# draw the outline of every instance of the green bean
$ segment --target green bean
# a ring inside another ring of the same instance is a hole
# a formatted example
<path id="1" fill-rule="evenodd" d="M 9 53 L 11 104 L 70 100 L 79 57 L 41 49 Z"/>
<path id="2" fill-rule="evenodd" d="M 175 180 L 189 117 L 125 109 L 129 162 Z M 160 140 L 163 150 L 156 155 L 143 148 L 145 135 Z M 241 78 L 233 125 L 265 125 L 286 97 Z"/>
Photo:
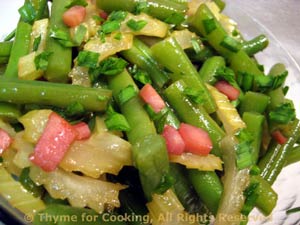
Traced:
<path id="1" fill-rule="evenodd" d="M 213 84 L 216 82 L 216 78 L 213 76 L 215 76 L 218 69 L 226 66 L 224 57 L 218 56 L 214 56 L 209 58 L 208 58 L 201 67 L 199 73 L 200 78 L 205 82 L 208 83 Z"/>
<path id="2" fill-rule="evenodd" d="M 142 186 L 144 191 L 145 196 L 150 202 L 152 198 L 152 194 L 156 193 L 161 194 L 163 193 L 172 186 L 172 183 L 169 183 L 168 179 L 169 167 L 169 161 L 165 141 L 161 135 L 155 134 L 150 135 L 146 136 L 136 142 L 132 147 L 133 159 L 135 166 L 138 168 Z"/>
<path id="3" fill-rule="evenodd" d="M 221 44 L 228 35 L 227 33 L 220 23 L 219 23 L 210 10 L 205 4 L 201 4 L 198 9 L 195 15 L 190 18 L 189 23 L 192 27 L 196 29 L 201 35 L 205 37 L 213 48 L 223 56 L 228 59 L 230 63 L 230 67 L 236 72 L 246 72 L 255 75 L 261 75 L 263 74 L 258 68 L 255 62 L 248 56 L 246 52 L 238 48 L 233 51 L 229 48 L 223 47 Z M 214 29 L 208 32 L 205 28 L 204 21 L 212 21 L 214 24 Z"/>
<path id="4" fill-rule="evenodd" d="M 35 20 L 39 20 L 43 18 L 44 18 L 45 12 L 46 10 L 47 12 L 47 7 L 48 7 L 47 5 L 48 1 L 46 0 L 25 0 L 25 2 L 30 2 L 33 6 L 36 12 Z"/>
<path id="5" fill-rule="evenodd" d="M 11 50 L 13 43 L 12 41 L 3 41 L 5 42 L 0 42 L 0 57 L 4 57 L 2 56 L 8 57 L 10 56 Z"/>
<path id="6" fill-rule="evenodd" d="M 175 182 L 173 186 L 176 194 L 181 203 L 187 212 L 192 213 L 207 213 L 208 209 L 206 209 L 206 206 L 202 203 L 200 199 L 188 178 L 188 173 L 186 169 L 181 165 L 175 163 L 171 163 L 170 166 L 170 175 L 174 178 Z"/>
<path id="7" fill-rule="evenodd" d="M 285 102 L 285 96 L 283 91 L 281 87 L 279 88 L 278 88 L 274 90 L 272 90 L 267 93 L 270 98 L 270 101 L 268 109 L 270 110 L 275 108 L 281 104 Z"/>
<path id="8" fill-rule="evenodd" d="M 270 98 L 269 110 L 276 108 L 276 107 L 285 102 L 285 95 L 283 89 L 283 87 L 279 87 L 278 89 L 272 90 L 267 93 Z M 285 72 L 286 72 L 286 68 L 284 64 L 278 63 L 271 68 L 269 72 L 269 76 L 278 76 Z"/>
<path id="9" fill-rule="evenodd" d="M 117 102 L 121 106 L 121 110 L 131 127 L 135 128 L 127 132 L 128 139 L 133 143 L 142 138 L 151 134 L 155 134 L 155 127 L 144 108 L 142 100 L 137 96 L 131 99 L 124 104 Z M 132 84 L 137 90 L 137 88 L 133 80 L 126 70 L 125 71 L 117 75 L 109 78 L 109 87 L 112 91 L 115 98 L 118 102 L 118 93 L 123 89 Z"/>
<path id="10" fill-rule="evenodd" d="M 206 60 L 215 55 L 213 50 L 209 47 L 208 46 L 204 46 L 199 52 L 197 52 L 193 49 L 186 49 L 185 51 L 188 56 L 192 62 L 193 62 L 197 63 L 206 61 Z"/>
<path id="11" fill-rule="evenodd" d="M 58 84 L 49 82 L 39 81 L 28 81 L 13 79 L 8 79 L 0 76 L 0 101 L 12 103 L 17 104 L 32 104 L 51 105 L 59 107 L 66 107 L 73 102 L 77 102 L 81 104 L 86 110 L 91 111 L 102 111 L 106 109 L 107 102 L 108 102 L 111 96 L 111 91 L 109 90 L 97 88 L 89 88 L 81 86 L 72 85 L 68 84 Z"/>
<path id="12" fill-rule="evenodd" d="M 9 121 L 16 121 L 21 115 L 21 114 L 20 110 L 18 106 L 13 104 L 4 102 L 0 102 L 0 118 L 4 118 Z"/>
<path id="13" fill-rule="evenodd" d="M 146 2 L 145 8 L 144 10 L 151 15 L 161 20 L 165 20 L 176 14 L 178 14 L 184 16 L 184 14 L 186 10 L 186 5 L 178 3 L 168 0 L 149 0 L 147 1 Z M 107 0 L 97 0 L 97 6 L 105 11 L 110 13 L 111 12 L 116 10 L 120 10 L 125 11 L 134 12 L 138 9 L 141 4 L 145 3 L 145 1 L 141 0 L 113 0 L 115 1 Z"/>
<path id="14" fill-rule="evenodd" d="M 17 26 L 16 32 L 16 36 L 11 50 L 11 54 L 9 60 L 6 70 L 4 74 L 5 77 L 9 77 L 14 78 L 18 77 L 18 64 L 19 58 L 27 54 L 28 54 L 29 50 L 30 43 L 30 39 L 32 27 L 30 24 L 20 21 Z"/>
<path id="15" fill-rule="evenodd" d="M 199 76 L 194 66 L 191 62 L 188 57 L 174 38 L 170 38 L 157 43 L 151 47 L 152 52 L 157 61 L 163 65 L 173 73 L 170 76 L 173 82 L 182 78 L 189 87 L 201 92 L 201 96 L 203 99 L 203 105 L 209 114 L 216 111 L 216 106 L 211 96 L 204 83 Z"/>
<path id="16" fill-rule="evenodd" d="M 252 134 L 253 138 L 252 146 L 253 152 L 251 153 L 252 155 L 252 161 L 255 165 L 257 163 L 260 151 L 261 144 L 262 140 L 263 126 L 263 124 L 265 120 L 265 116 L 261 115 L 261 114 L 249 112 L 245 112 L 243 115 L 243 120 L 246 124 L 247 126 L 247 130 Z"/>
<path id="17" fill-rule="evenodd" d="M 15 37 L 16 29 L 15 29 L 9 33 L 4 39 L 4 41 L 10 41 Z"/>
<path id="18" fill-rule="evenodd" d="M 299 146 L 292 148 L 290 152 L 287 156 L 285 166 L 295 163 L 300 161 L 300 146 Z"/>
<path id="19" fill-rule="evenodd" d="M 170 1 L 182 4 L 187 4 L 188 2 L 188 0 L 170 0 Z"/>
<path id="20" fill-rule="evenodd" d="M 198 8 L 196 12 L 196 14 L 189 18 L 189 25 L 195 29 L 198 33 L 205 37 L 212 47 L 218 51 L 221 55 L 226 57 L 226 58 L 230 57 L 233 53 L 233 52 L 226 48 L 220 45 L 220 44 L 228 34 L 227 33 L 220 23 L 219 23 L 210 10 L 206 5 L 207 4 L 201 4 Z M 202 21 L 208 21 L 208 20 L 212 21 L 215 25 L 215 29 L 208 33 L 205 29 L 204 22 Z"/>
<path id="21" fill-rule="evenodd" d="M 150 50 L 143 42 L 136 38 L 135 38 L 133 42 L 133 45 L 131 49 L 121 52 L 122 56 L 127 60 L 133 64 L 137 65 L 137 66 L 146 71 L 147 71 L 151 78 L 151 79 L 156 87 L 161 88 L 165 85 L 168 80 L 169 79 L 167 73 L 162 70 L 158 64 L 154 59 Z"/>
<path id="22" fill-rule="evenodd" d="M 230 59 L 229 58 L 230 66 L 235 72 L 235 73 L 242 72 L 246 72 L 252 75 L 263 75 L 263 72 L 260 70 L 259 69 L 257 65 L 247 54 L 247 53 L 242 50 L 240 50 L 240 51 L 234 54 L 233 53 Z"/>
<path id="23" fill-rule="evenodd" d="M 200 198 L 214 215 L 216 215 L 221 197 L 223 191 L 223 187 L 219 178 L 216 174 L 215 172 L 209 171 L 189 170 L 188 172 L 188 176 L 196 191 Z"/>
<path id="24" fill-rule="evenodd" d="M 181 79 L 171 85 L 166 89 L 164 93 L 166 97 L 168 102 L 171 106 L 176 112 L 179 118 L 183 121 L 190 124 L 201 128 L 207 131 L 212 140 L 213 144 L 213 148 L 212 153 L 220 157 L 220 150 L 219 143 L 225 134 L 224 132 L 218 125 L 200 105 L 195 106 L 184 93 L 184 91 L 187 86 Z"/>
<path id="25" fill-rule="evenodd" d="M 268 46 L 269 42 L 268 38 L 263 34 L 260 35 L 250 40 L 243 43 L 243 45 L 242 49 L 250 56 L 252 56 L 259 52 L 263 50 Z"/>
<path id="26" fill-rule="evenodd" d="M 126 118 L 131 128 L 128 132 L 126 132 L 129 142 L 133 145 L 132 149 L 133 155 L 133 160 L 138 170 L 142 185 L 145 195 L 148 200 L 152 200 L 152 194 L 155 193 L 167 190 L 164 188 L 169 188 L 171 184 L 165 184 L 163 181 L 167 182 L 167 175 L 169 171 L 169 162 L 165 142 L 161 135 L 157 134 L 154 126 L 143 106 L 144 105 L 139 96 L 132 97 L 131 99 L 124 103 L 118 102 L 118 95 L 121 90 L 131 85 L 137 88 L 131 77 L 125 69 L 123 72 L 109 79 L 109 86 L 113 91 L 113 95 L 118 103 L 122 113 Z"/>
<path id="27" fill-rule="evenodd" d="M 245 93 L 244 97 L 241 102 L 240 106 L 239 111 L 241 115 L 245 112 L 256 112 L 261 114 L 264 113 L 268 106 L 270 102 L 270 97 L 264 94 L 256 92 L 252 92 L 250 91 Z"/>
<path id="28" fill-rule="evenodd" d="M 258 197 L 255 202 L 255 206 L 262 212 L 266 215 L 269 215 L 275 207 L 277 202 L 277 198 L 278 198 L 277 194 L 272 188 L 270 184 L 260 176 L 252 176 L 251 178 L 251 182 L 255 182 L 259 183 L 257 190 L 254 192 L 256 193 Z"/>
<path id="29" fill-rule="evenodd" d="M 255 206 L 266 216 L 270 214 L 276 206 L 278 197 L 277 193 L 272 189 L 271 185 L 260 176 L 258 175 L 254 175 L 250 177 L 250 187 L 251 185 L 255 185 L 255 187 L 247 197 L 245 204 L 242 210 L 243 215 L 248 216 L 249 214 Z M 247 219 L 243 220 L 241 224 L 239 225 L 246 225 L 248 221 L 248 217 Z"/>
<path id="30" fill-rule="evenodd" d="M 273 184 L 279 174 L 284 166 L 285 162 L 286 164 L 286 159 L 294 145 L 298 139 L 300 135 L 300 124 L 299 120 L 296 119 L 294 122 L 293 130 L 292 134 L 288 139 L 286 143 L 282 145 L 278 144 L 274 144 L 268 151 L 264 157 L 260 160 L 258 165 L 261 169 L 261 176 L 270 183 Z"/>
<path id="31" fill-rule="evenodd" d="M 66 82 L 68 79 L 68 74 L 71 70 L 72 58 L 72 52 L 71 48 L 65 47 L 61 45 L 58 41 L 53 39 L 49 35 L 46 42 L 46 51 L 51 53 L 48 60 L 48 66 L 44 76 L 48 80 L 54 82 Z M 65 25 L 62 20 L 62 16 L 66 9 L 65 7 L 70 3 L 70 0 L 63 1 L 57 0 L 53 0 L 52 2 L 50 22 L 49 26 L 51 31 L 51 29 L 59 29 L 65 32 L 69 32 L 68 28 Z"/>

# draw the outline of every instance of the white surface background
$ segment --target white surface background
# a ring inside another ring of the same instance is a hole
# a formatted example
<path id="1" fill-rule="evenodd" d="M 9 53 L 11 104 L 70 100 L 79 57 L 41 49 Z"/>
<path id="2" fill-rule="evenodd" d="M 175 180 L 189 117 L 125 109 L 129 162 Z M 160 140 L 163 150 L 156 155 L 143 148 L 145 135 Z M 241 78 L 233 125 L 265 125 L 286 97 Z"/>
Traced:
<path id="1" fill-rule="evenodd" d="M 271 31 L 281 43 L 284 48 L 293 56 L 296 61 L 300 64 L 300 24 L 299 26 L 300 18 L 300 0 L 226 0 L 227 4 L 235 4 L 237 8 L 240 8 L 251 16 L 255 18 L 264 25 L 267 29 Z M 0 40 L 1 40 L 16 27 L 19 16 L 17 10 L 23 3 L 23 0 L 0 0 Z M 300 164 L 298 163 L 286 169 L 291 178 L 287 182 L 286 177 L 279 177 L 278 181 L 286 183 L 282 188 L 288 192 L 290 188 L 300 192 L 300 176 L 298 172 L 299 170 Z M 265 224 L 272 225 L 276 224 L 283 225 L 293 225 L 300 224 L 299 220 L 294 220 L 294 222 L 288 222 L 280 221 L 280 218 L 271 218 L 273 219 Z M 281 201 L 288 200 L 289 198 L 296 199 L 296 197 L 287 195 L 288 196 L 281 197 Z M 278 208 L 278 210 L 282 210 L 282 217 L 285 218 L 283 206 Z M 293 215 L 290 217 L 298 217 L 298 215 Z M 300 73 L 295 75 L 300 77 Z M 298 90 L 293 93 L 297 94 Z M 300 205 L 293 205 L 296 206 L 300 206 Z M 1 221 L 0 225 L 2 225 Z"/>
<path id="2" fill-rule="evenodd" d="M 229 4 L 234 4 L 265 25 L 266 28 L 272 31 L 272 32 L 281 43 L 283 47 L 287 49 L 300 65 L 300 5 L 300 0 L 224 0 Z"/>

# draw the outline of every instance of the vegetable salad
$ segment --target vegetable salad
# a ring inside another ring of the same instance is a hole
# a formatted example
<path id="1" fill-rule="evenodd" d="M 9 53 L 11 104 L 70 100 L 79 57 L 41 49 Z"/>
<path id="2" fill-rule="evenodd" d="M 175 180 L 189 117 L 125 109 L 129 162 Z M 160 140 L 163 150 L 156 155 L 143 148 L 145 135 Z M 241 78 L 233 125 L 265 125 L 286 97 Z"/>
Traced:
<path id="1" fill-rule="evenodd" d="M 250 40 L 245 40 L 236 23 L 222 12 L 225 6 L 223 0 L 65 0 L 25 0 L 24 5 L 19 9 L 20 19 L 15 30 L 0 43 L 0 195 L 14 207 L 31 218 L 32 224 L 130 224 L 177 225 L 194 224 L 239 225 L 248 223 L 248 216 L 254 207 L 267 216 L 272 213 L 278 197 L 272 186 L 283 167 L 300 160 L 299 146 L 300 124 L 292 101 L 286 98 L 288 87 L 284 85 L 289 71 L 279 62 L 267 72 L 254 56 L 268 46 L 268 39 L 263 33 Z"/>

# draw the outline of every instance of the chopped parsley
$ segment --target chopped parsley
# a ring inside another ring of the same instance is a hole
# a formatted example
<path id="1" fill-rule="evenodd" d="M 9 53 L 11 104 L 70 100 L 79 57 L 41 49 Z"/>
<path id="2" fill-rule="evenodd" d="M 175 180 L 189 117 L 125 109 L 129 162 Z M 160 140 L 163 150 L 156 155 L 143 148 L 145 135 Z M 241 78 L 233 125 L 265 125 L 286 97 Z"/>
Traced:
<path id="1" fill-rule="evenodd" d="M 282 124 L 286 124 L 292 121 L 296 118 L 296 115 L 294 107 L 291 102 L 287 102 L 280 105 L 273 110 L 269 113 L 269 117 L 270 121 L 271 121 Z"/>
<path id="2" fill-rule="evenodd" d="M 41 35 L 40 35 L 34 39 L 33 46 L 33 51 L 37 51 L 41 41 Z"/>
<path id="3" fill-rule="evenodd" d="M 209 34 L 214 31 L 217 27 L 216 22 L 214 18 L 210 19 L 206 19 L 202 21 L 203 27 L 204 25 L 204 29 L 207 35 L 208 34 Z"/>
<path id="4" fill-rule="evenodd" d="M 73 42 L 70 36 L 70 34 L 60 29 L 56 28 L 52 28 L 50 31 L 50 37 L 57 40 L 62 46 L 67 47 L 72 47 L 76 46 Z"/>
<path id="5" fill-rule="evenodd" d="M 183 93 L 193 102 L 197 104 L 202 104 L 206 101 L 205 100 L 203 97 L 203 92 L 189 87 L 188 87 L 186 88 L 185 88 Z"/>
<path id="6" fill-rule="evenodd" d="M 185 20 L 185 18 L 184 14 L 180 13 L 174 13 L 172 14 L 163 21 L 169 24 L 179 25 L 180 24 Z"/>
<path id="7" fill-rule="evenodd" d="M 104 34 L 108 34 L 113 32 L 119 30 L 121 25 L 119 21 L 106 21 L 106 22 L 102 24 L 101 30 Z"/>
<path id="8" fill-rule="evenodd" d="M 242 47 L 241 43 L 240 43 L 235 39 L 229 36 L 225 36 L 225 37 L 220 44 L 220 45 L 229 50 L 233 52 L 238 52 L 241 48 Z"/>
<path id="9" fill-rule="evenodd" d="M 112 106 L 109 106 L 107 110 L 107 113 L 108 117 L 104 120 L 105 124 L 109 131 L 110 130 L 127 131 L 128 131 L 131 129 L 129 124 L 125 117 L 121 114 L 116 112 L 113 108 Z"/>
<path id="10" fill-rule="evenodd" d="M 20 15 L 22 21 L 24 21 L 24 22 L 32 24 L 36 18 L 37 14 L 33 5 L 31 2 L 26 1 L 22 7 L 20 7 L 18 11 Z"/>
<path id="11" fill-rule="evenodd" d="M 144 0 L 140 1 L 138 1 L 135 8 L 134 13 L 135 14 L 139 14 L 143 12 L 143 13 L 147 13 L 148 9 L 148 2 Z"/>
<path id="12" fill-rule="evenodd" d="M 79 66 L 81 66 L 89 68 L 95 68 L 97 67 L 100 54 L 95 52 L 87 51 L 80 51 L 77 58 L 77 62 Z"/>
<path id="13" fill-rule="evenodd" d="M 236 150 L 236 160 L 237 166 L 239 170 L 246 168 L 252 165 L 253 164 L 252 157 L 253 148 L 252 146 L 253 138 L 251 134 L 246 129 L 242 129 L 235 134 L 236 139 L 237 137 L 238 143 L 235 150 Z"/>
<path id="14" fill-rule="evenodd" d="M 48 65 L 48 62 L 49 56 L 53 53 L 49 52 L 45 52 L 47 51 L 43 52 L 37 55 L 34 60 L 35 65 L 37 70 L 41 70 L 45 71 L 47 69 Z"/>
<path id="15" fill-rule="evenodd" d="M 124 11 L 114 11 L 111 13 L 110 14 L 108 18 L 109 21 L 117 21 L 121 22 L 124 21 L 125 17 L 126 18 L 128 14 L 128 12 Z"/>
<path id="16" fill-rule="evenodd" d="M 133 77 L 136 80 L 143 84 L 148 84 L 146 83 L 152 84 L 152 82 L 148 73 L 147 72 L 147 71 L 139 69 L 135 64 L 134 66 L 129 68 L 129 72 Z"/>
<path id="17" fill-rule="evenodd" d="M 138 20 L 138 21 L 133 19 L 129 19 L 131 20 L 127 21 L 126 25 L 132 30 L 135 31 L 139 31 L 144 28 L 147 24 L 147 21 L 143 20 Z"/>
<path id="18" fill-rule="evenodd" d="M 124 60 L 120 58 L 114 57 L 110 57 L 100 62 L 100 64 L 96 67 L 90 69 L 89 72 L 91 75 L 96 77 L 101 74 L 106 75 L 116 75 L 120 73 L 124 70 L 128 63 Z"/>
<path id="19" fill-rule="evenodd" d="M 125 103 L 131 99 L 132 98 L 136 96 L 138 92 L 137 92 L 136 88 L 132 85 L 130 85 L 120 91 L 118 94 L 118 98 L 117 96 L 120 105 L 124 104 Z"/>
<path id="20" fill-rule="evenodd" d="M 82 24 L 78 26 L 75 32 L 74 39 L 74 43 L 78 45 L 78 46 L 82 43 L 87 32 L 87 28 L 83 25 Z"/>

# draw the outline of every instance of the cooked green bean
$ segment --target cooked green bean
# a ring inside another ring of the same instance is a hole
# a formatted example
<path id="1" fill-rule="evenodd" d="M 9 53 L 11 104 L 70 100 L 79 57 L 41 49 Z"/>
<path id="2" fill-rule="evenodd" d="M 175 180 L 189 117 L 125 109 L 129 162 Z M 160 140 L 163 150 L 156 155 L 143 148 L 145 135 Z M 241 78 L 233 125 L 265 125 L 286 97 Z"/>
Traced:
<path id="1" fill-rule="evenodd" d="M 300 146 L 299 146 L 292 148 L 292 150 L 290 152 L 287 156 L 285 166 L 295 163 L 300 161 Z"/>
<path id="2" fill-rule="evenodd" d="M 242 49 L 250 56 L 252 56 L 259 52 L 263 50 L 268 46 L 269 42 L 268 38 L 264 35 L 262 34 L 248 41 L 244 41 Z"/>
<path id="3" fill-rule="evenodd" d="M 39 20 L 43 18 L 44 18 L 45 14 L 45 11 L 47 11 L 48 5 L 47 6 L 48 1 L 46 0 L 25 0 L 25 2 L 30 2 L 33 6 L 36 12 L 35 20 Z"/>
<path id="4" fill-rule="evenodd" d="M 182 49 L 175 39 L 171 38 L 157 43 L 151 47 L 152 52 L 157 61 L 163 65 L 172 72 L 170 76 L 173 82 L 182 78 L 189 87 L 194 89 L 201 93 L 201 97 L 203 98 L 203 106 L 207 111 L 209 113 L 215 112 L 216 106 L 211 96 L 204 83 L 199 76 L 199 75 L 193 65 L 190 61 L 188 57 Z"/>
<path id="5" fill-rule="evenodd" d="M 204 108 L 199 105 L 195 106 L 184 93 L 184 90 L 187 86 L 183 81 L 179 80 L 171 85 L 166 89 L 164 93 L 166 97 L 168 102 L 175 111 L 181 120 L 192 125 L 202 128 L 208 132 L 212 140 L 213 144 L 213 148 L 212 153 L 220 157 L 220 152 L 219 143 L 225 134 L 224 132 L 218 125 L 209 115 Z"/>
<path id="6" fill-rule="evenodd" d="M 47 39 L 46 46 L 46 51 L 51 53 L 48 60 L 48 66 L 44 76 L 48 80 L 54 82 L 66 82 L 68 79 L 68 74 L 71 70 L 72 58 L 72 48 L 62 46 L 58 41 L 54 39 L 49 35 Z M 65 25 L 62 20 L 62 15 L 66 9 L 65 7 L 70 4 L 70 0 L 63 1 L 57 0 L 53 0 L 51 9 L 50 26 L 49 24 L 50 30 L 55 29 L 59 29 L 65 32 L 69 32 L 68 28 Z"/>
<path id="7" fill-rule="evenodd" d="M 59 107 L 66 107 L 73 102 L 77 102 L 81 104 L 86 110 L 91 111 L 102 111 L 106 109 L 107 102 L 108 102 L 111 96 L 111 91 L 109 90 L 97 88 L 91 88 L 74 85 L 64 84 L 58 84 L 49 82 L 39 81 L 28 81 L 13 79 L 8 79 L 0 76 L 0 101 L 18 104 L 32 104 L 51 105 Z"/>
<path id="8" fill-rule="evenodd" d="M 169 188 L 171 184 L 164 184 L 163 181 L 167 182 L 167 178 L 169 170 L 169 162 L 165 142 L 162 136 L 158 135 L 153 124 L 143 106 L 143 103 L 139 97 L 140 96 L 136 96 L 124 103 L 118 102 L 122 113 L 126 118 L 131 128 L 127 133 L 128 140 L 132 143 L 133 159 L 135 164 L 139 171 L 139 174 L 145 195 L 148 200 L 152 200 L 152 194 L 157 192 L 164 191 Z M 113 95 L 115 99 L 118 99 L 118 95 L 120 91 L 130 85 L 136 86 L 131 77 L 125 69 L 123 72 L 109 79 L 109 86 L 113 91 Z"/>
<path id="9" fill-rule="evenodd" d="M 97 0 L 97 6 L 105 11 L 110 13 L 110 12 L 118 10 L 133 12 L 137 10 L 142 3 L 146 3 L 145 7 L 143 10 L 153 16 L 161 20 L 166 20 L 177 14 L 177 15 L 181 15 L 183 17 L 186 10 L 186 5 L 185 5 L 168 0 L 149 0 L 145 2 L 146 1 L 138 0 L 113 0 L 115 1 L 107 0 Z"/>
<path id="10" fill-rule="evenodd" d="M 12 41 L 3 41 L 5 42 L 0 42 L 0 57 L 9 57 L 11 52 L 11 50 L 13 43 Z"/>
<path id="11" fill-rule="evenodd" d="M 16 29 L 15 29 L 9 33 L 4 39 L 4 41 L 10 41 L 15 37 Z"/>
<path id="12" fill-rule="evenodd" d="M 0 102 L 0 118 L 4 118 L 9 121 L 15 121 L 21 116 L 21 112 L 18 106 L 10 103 L 4 102 Z"/>
<path id="13" fill-rule="evenodd" d="M 214 215 L 216 214 L 219 206 L 219 204 L 223 190 L 223 187 L 219 178 L 216 174 L 215 172 L 204 171 L 194 170 L 189 170 L 188 172 L 188 176 L 200 198 Z"/>
<path id="14" fill-rule="evenodd" d="M 149 76 L 150 75 L 151 79 L 156 87 L 161 88 L 166 84 L 169 78 L 168 77 L 167 73 L 162 70 L 158 64 L 154 59 L 150 50 L 143 42 L 136 38 L 135 38 L 133 42 L 133 46 L 129 49 L 124 51 L 121 53 L 123 57 L 133 64 L 137 65 L 140 68 L 148 72 Z"/>
<path id="15" fill-rule="evenodd" d="M 240 114 L 243 115 L 244 112 L 256 112 L 261 114 L 264 113 L 270 103 L 270 97 L 264 94 L 257 92 L 252 92 L 250 91 L 245 93 L 244 97 L 241 102 L 239 109 Z"/>
<path id="16" fill-rule="evenodd" d="M 133 143 L 142 138 L 151 134 L 156 133 L 155 127 L 144 108 L 142 100 L 137 96 L 131 99 L 124 104 L 122 104 L 121 110 L 131 127 L 135 127 L 127 132 L 128 139 Z M 117 102 L 118 100 L 117 96 L 119 92 L 123 89 L 132 84 L 136 88 L 137 88 L 133 80 L 127 71 L 114 76 L 109 78 L 109 86 L 113 93 L 113 97 L 114 95 Z M 117 103 L 121 106 L 120 102 Z"/>
<path id="17" fill-rule="evenodd" d="M 29 50 L 31 33 L 32 27 L 31 25 L 22 21 L 20 21 L 17 26 L 16 32 L 16 36 L 12 47 L 10 56 L 8 64 L 6 70 L 4 74 L 5 77 L 9 77 L 14 78 L 18 77 L 18 64 L 19 58 L 27 54 L 28 54 Z"/>
<path id="18" fill-rule="evenodd" d="M 245 51 L 241 50 L 240 44 L 229 36 L 225 30 L 210 10 L 205 4 L 201 4 L 198 9 L 195 15 L 190 18 L 189 24 L 197 30 L 200 34 L 206 38 L 213 48 L 223 56 L 228 59 L 230 63 L 230 67 L 236 72 L 247 72 L 254 75 L 261 75 L 263 74 L 258 68 L 255 62 L 249 57 Z M 225 45 L 223 44 L 226 39 L 230 39 L 231 43 Z M 204 24 L 209 23 L 209 26 Z"/>
<path id="19" fill-rule="evenodd" d="M 214 56 L 209 58 L 208 58 L 201 67 L 199 73 L 200 78 L 205 82 L 212 84 L 216 82 L 216 78 L 213 76 L 215 76 L 218 69 L 224 67 L 225 67 L 225 60 L 223 57 L 219 56 Z"/>
<path id="20" fill-rule="evenodd" d="M 207 210 L 205 206 L 201 201 L 195 190 L 192 185 L 188 178 L 188 173 L 189 173 L 184 167 L 180 165 L 175 163 L 171 163 L 170 166 L 170 173 L 173 178 L 174 178 L 175 182 L 173 186 L 176 194 L 187 212 L 192 213 L 207 213 Z M 195 175 L 196 178 L 199 175 Z"/>
<path id="21" fill-rule="evenodd" d="M 298 139 L 300 135 L 300 122 L 297 120 L 295 120 L 294 123 L 292 135 L 289 137 L 286 143 L 282 145 L 278 144 L 274 144 L 268 151 L 264 157 L 260 160 L 258 165 L 261 169 L 261 176 L 267 181 L 272 184 L 274 182 L 284 166 L 286 162 L 286 159 L 294 145 Z"/>
<path id="22" fill-rule="evenodd" d="M 261 115 L 257 113 L 249 112 L 245 112 L 243 115 L 243 120 L 246 124 L 247 126 L 247 130 L 252 134 L 253 138 L 252 146 L 253 151 L 251 154 L 252 158 L 252 162 L 256 164 L 257 163 L 260 151 L 261 144 L 262 138 L 263 128 L 263 124 L 265 120 L 265 116 Z"/>

